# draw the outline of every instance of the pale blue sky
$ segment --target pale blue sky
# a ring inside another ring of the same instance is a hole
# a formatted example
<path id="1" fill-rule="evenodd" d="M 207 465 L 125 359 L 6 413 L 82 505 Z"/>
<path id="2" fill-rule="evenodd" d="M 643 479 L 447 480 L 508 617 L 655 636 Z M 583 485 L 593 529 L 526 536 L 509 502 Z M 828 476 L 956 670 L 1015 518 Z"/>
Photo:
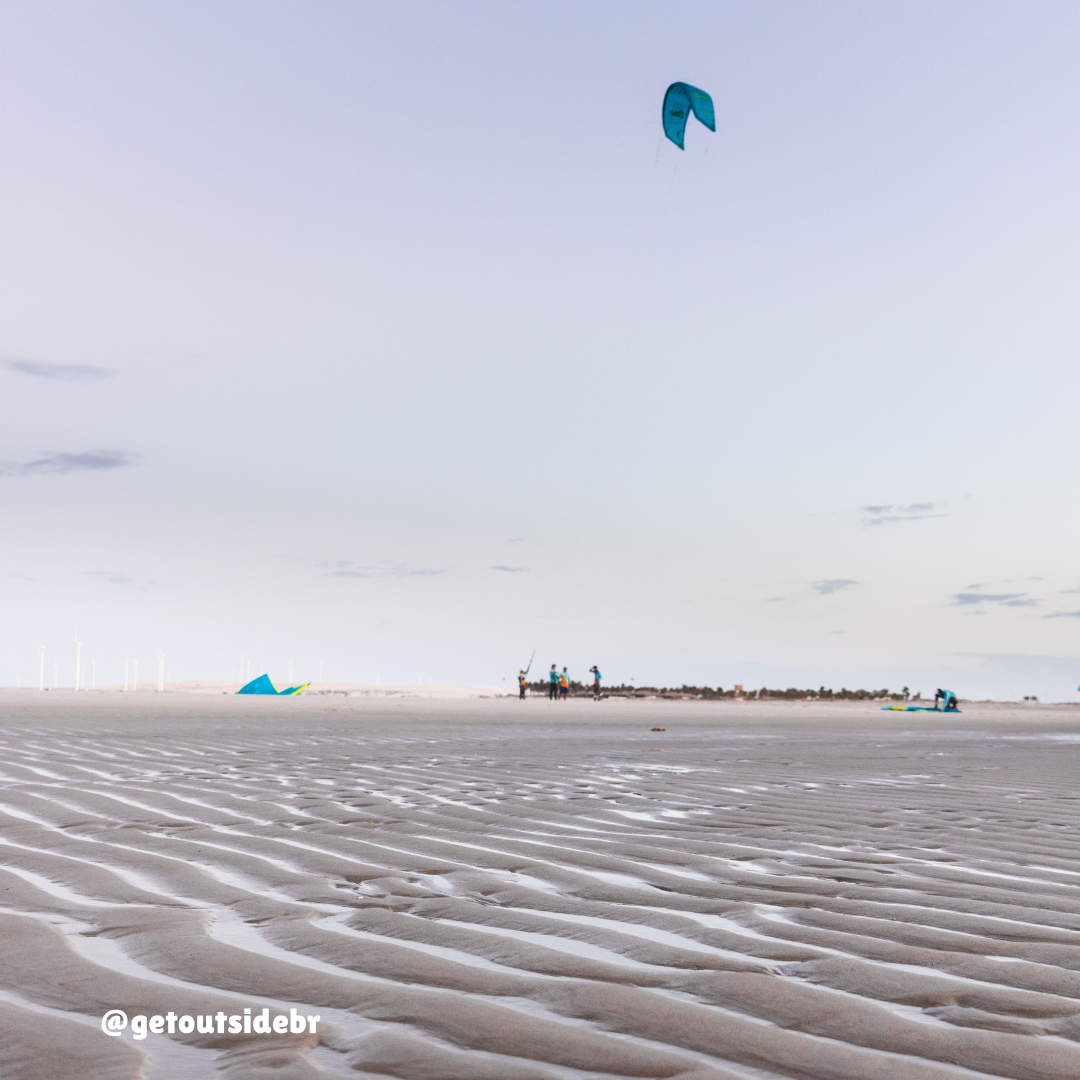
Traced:
<path id="1" fill-rule="evenodd" d="M 340 680 L 501 682 L 538 646 L 538 664 L 599 665 L 609 680 L 762 685 L 883 685 L 1071 699 L 1080 680 L 1080 520 L 1076 500 L 1080 253 L 1080 6 L 1040 2 L 469 3 L 33 3 L 0 4 L 0 386 L 7 409 L 0 433 L 0 684 L 35 681 L 39 642 L 71 684 L 76 626 L 102 681 L 121 679 L 125 654 L 150 668 L 160 643 L 172 678 L 229 677 L 243 652 L 259 671 Z M 660 99 L 674 79 L 704 87 L 716 101 L 717 134 L 691 122 L 684 154 L 660 138 Z"/>

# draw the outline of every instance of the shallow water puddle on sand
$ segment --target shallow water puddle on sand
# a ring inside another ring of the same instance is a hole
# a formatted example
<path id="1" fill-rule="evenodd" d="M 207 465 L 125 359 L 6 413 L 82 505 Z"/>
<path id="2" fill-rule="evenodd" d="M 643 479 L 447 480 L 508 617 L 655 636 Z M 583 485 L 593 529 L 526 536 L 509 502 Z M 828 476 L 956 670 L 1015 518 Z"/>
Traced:
<path id="1" fill-rule="evenodd" d="M 159 793 L 183 803 L 196 806 L 225 815 L 251 822 L 254 825 L 267 827 L 277 825 L 279 822 L 253 816 L 242 812 L 232 807 L 227 807 L 213 804 L 188 795 L 180 795 L 173 791 Z M 233 796 L 234 801 L 250 801 L 241 796 Z M 201 824 L 208 824 L 200 820 Z"/>
<path id="2" fill-rule="evenodd" d="M 174 901 L 179 905 L 192 906 L 205 906 L 203 901 L 184 901 L 155 885 L 148 877 L 125 868 L 119 868 L 104 862 L 88 858 L 84 859 L 65 853 L 54 852 L 48 849 L 40 849 L 16 843 L 6 839 L 0 839 L 0 845 L 26 851 L 37 855 L 69 861 L 75 864 L 99 869 L 112 874 L 122 881 L 150 895 L 159 895 Z M 97 843 L 106 848 L 113 846 L 89 838 L 76 836 L 75 838 L 90 843 Z"/>
<path id="3" fill-rule="evenodd" d="M 302 953 L 282 948 L 267 941 L 254 926 L 233 913 L 218 909 L 214 913 L 207 930 L 209 936 L 222 943 L 262 956 L 285 962 L 294 966 L 308 968 L 330 976 L 386 986 L 399 986 L 398 982 L 328 963 Z"/>
<path id="4" fill-rule="evenodd" d="M 621 887 L 654 892 L 660 891 L 653 885 L 635 876 L 618 872 L 589 870 L 579 866 L 565 865 L 560 868 L 593 878 L 607 884 Z"/>
<path id="5" fill-rule="evenodd" d="M 529 931 L 523 931 L 481 923 L 467 922 L 444 918 L 438 918 L 439 923 L 521 941 L 577 956 L 619 966 L 645 971 L 681 971 L 681 969 L 649 964 L 629 958 L 619 953 L 577 939 Z M 521 912 L 529 909 L 513 909 Z"/>
<path id="6" fill-rule="evenodd" d="M 333 915 L 311 920 L 313 925 L 321 929 L 364 941 L 406 948 L 457 963 L 498 973 L 504 975 L 510 972 L 527 977 L 532 976 L 542 979 L 552 977 L 543 974 L 499 964 L 467 951 L 450 947 L 433 945 L 407 938 L 357 930 L 345 924 L 344 920 L 350 918 L 355 912 L 351 910 L 343 915 Z M 487 927 L 440 918 L 422 921 L 480 929 L 488 929 Z"/>
<path id="7" fill-rule="evenodd" d="M 106 901 L 87 896 L 33 872 L 5 864 L 0 869 L 0 873 L 5 872 L 21 878 L 47 894 L 70 903 L 87 906 L 116 908 L 121 907 L 150 907 L 154 905 L 121 901 Z"/>
<path id="8" fill-rule="evenodd" d="M 706 927 L 723 930 L 743 936 L 773 942 L 778 942 L 787 940 L 770 937 L 723 916 L 713 914 L 696 912 L 680 909 L 674 909 L 641 905 L 633 905 L 642 910 L 650 911 L 665 915 L 692 920 Z"/>
<path id="9" fill-rule="evenodd" d="M 708 945 L 674 933 L 644 924 L 600 917 L 516 907 L 511 909 L 550 919 L 606 929 L 628 936 L 641 938 L 680 949 L 751 963 L 757 963 L 766 968 L 770 963 L 738 952 Z M 657 908 L 646 908 L 642 905 L 633 905 L 647 910 L 654 910 L 669 915 L 682 916 L 683 912 Z"/>
<path id="10" fill-rule="evenodd" d="M 200 848 L 222 851 L 242 858 L 261 862 L 292 875 L 311 877 L 310 872 L 284 859 L 240 848 L 234 848 L 224 844 L 210 842 L 204 839 L 190 840 L 185 837 L 166 835 L 163 839 L 179 844 L 192 844 Z M 231 836 L 266 843 L 266 838 L 256 836 L 223 826 L 219 831 Z M 241 871 L 236 871 L 239 877 L 247 876 Z"/>
<path id="11" fill-rule="evenodd" d="M 612 812 L 631 819 L 646 821 L 652 823 L 660 824 L 654 815 L 658 812 L 634 811 L 621 810 L 612 808 Z"/>
<path id="12" fill-rule="evenodd" d="M 1002 1080 L 1002 1074 L 990 1074 L 932 1058 L 925 1058 L 889 1050 L 859 1046 L 861 1050 L 898 1062 L 917 1064 L 944 1074 L 954 1076 L 959 1080 Z M 763 1027 L 777 1029 L 781 1026 L 764 1018 L 708 1002 L 699 1001 L 690 994 L 658 988 L 648 988 L 647 992 L 677 1000 L 691 1000 L 705 1008 L 740 1021 L 747 1021 Z M 799 1030 L 799 1037 L 829 1046 L 846 1047 L 851 1045 L 842 1040 Z M 921 1022 L 952 1029 L 953 1025 L 924 1016 Z M 867 1000 L 841 992 L 841 996 L 862 1001 Z M 850 1076 L 850 1066 L 840 1074 Z M 882 1004 L 874 1000 L 875 1005 Z"/>
<path id="13" fill-rule="evenodd" d="M 329 904 L 325 902 L 304 900 L 300 901 L 286 893 L 255 883 L 253 878 L 233 869 L 188 859 L 188 864 L 220 883 L 253 895 L 289 904 L 298 904 L 321 911 L 338 912 L 352 910 L 346 906 Z"/>
<path id="14" fill-rule="evenodd" d="M 784 971 L 776 971 L 776 976 L 786 981 L 813 988 L 817 992 L 835 994 L 849 1000 L 864 1004 L 870 1003 L 906 1020 L 926 1024 L 952 1031 L 956 1029 L 953 1024 L 928 1014 L 919 1007 L 901 1004 L 878 998 L 869 999 L 861 995 L 807 979 Z"/>
<path id="15" fill-rule="evenodd" d="M 557 1012 L 530 998 L 508 997 L 485 997 L 481 995 L 473 995 L 479 999 L 540 1019 L 551 1021 L 571 1027 L 601 1032 L 606 1037 L 654 1051 L 663 1051 L 686 1059 L 688 1065 L 699 1063 L 751 1080 L 789 1080 L 784 1075 L 773 1071 L 727 1060 L 702 1052 L 645 1038 L 599 1025 L 591 1021 Z M 587 1080 L 604 1080 L 613 1074 L 587 1073 Z M 741 1019 L 749 1020 L 753 1018 L 733 1013 Z M 545 1067 L 551 1067 L 544 1061 Z"/>
<path id="16" fill-rule="evenodd" d="M 561 896 L 565 895 L 564 890 L 552 883 L 525 873 L 491 869 L 484 871 L 496 879 L 531 890 L 540 892 L 550 895 Z"/>
<path id="17" fill-rule="evenodd" d="M 696 871 L 688 870 L 683 867 L 669 864 L 652 863 L 639 860 L 632 860 L 635 864 L 678 877 L 703 882 L 716 883 L 716 879 Z"/>
<path id="18" fill-rule="evenodd" d="M 860 953 L 832 948 L 816 944 L 811 944 L 789 938 L 772 939 L 788 945 L 796 944 L 801 948 L 811 949 L 848 959 L 872 966 L 987 988 L 999 989 L 1005 987 L 1015 994 L 1042 993 L 1015 987 L 1007 983 L 999 983 L 962 976 L 947 970 L 918 965 L 876 960 Z M 783 909 L 760 904 L 753 907 L 762 918 L 798 927 L 803 925 L 787 917 Z M 1054 965 L 1045 965 L 1019 958 L 1003 958 L 988 955 L 979 959 L 1004 959 L 1008 962 L 1022 963 L 1036 969 L 1042 968 L 1057 971 L 1062 970 Z"/>

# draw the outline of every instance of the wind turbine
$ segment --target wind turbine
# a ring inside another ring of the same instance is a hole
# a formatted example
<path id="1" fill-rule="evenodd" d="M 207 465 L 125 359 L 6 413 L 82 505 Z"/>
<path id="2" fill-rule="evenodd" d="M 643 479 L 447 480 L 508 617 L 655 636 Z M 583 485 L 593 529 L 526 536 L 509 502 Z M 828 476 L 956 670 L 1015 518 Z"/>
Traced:
<path id="1" fill-rule="evenodd" d="M 46 647 L 43 645 L 39 645 L 40 657 L 40 665 L 39 690 L 44 691 L 45 656 L 45 651 Z"/>
<path id="2" fill-rule="evenodd" d="M 83 643 L 77 639 L 77 630 L 76 629 L 75 642 L 77 648 L 76 657 L 75 686 L 75 691 L 79 691 L 80 685 L 81 657 L 81 647 Z"/>

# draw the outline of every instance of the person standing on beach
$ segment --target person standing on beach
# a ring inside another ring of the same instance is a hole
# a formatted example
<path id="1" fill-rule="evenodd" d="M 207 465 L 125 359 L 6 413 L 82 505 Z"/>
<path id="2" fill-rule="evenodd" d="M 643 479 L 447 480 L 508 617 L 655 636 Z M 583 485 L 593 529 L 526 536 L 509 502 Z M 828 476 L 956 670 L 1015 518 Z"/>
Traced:
<path id="1" fill-rule="evenodd" d="M 601 694 L 600 690 L 601 678 L 601 674 L 597 666 L 595 665 L 588 670 L 594 675 L 593 686 L 593 700 L 596 701 L 600 700 Z"/>
<path id="2" fill-rule="evenodd" d="M 556 669 L 556 665 L 552 663 L 549 675 L 549 699 L 556 700 L 558 695 L 559 687 L 559 677 Z"/>
<path id="3" fill-rule="evenodd" d="M 527 672 L 521 669 L 518 676 L 519 688 L 519 699 L 524 700 L 526 696 L 527 682 Z"/>
<path id="4" fill-rule="evenodd" d="M 569 692 L 569 680 L 566 667 L 564 666 L 559 677 L 558 691 L 560 700 L 568 698 Z"/>

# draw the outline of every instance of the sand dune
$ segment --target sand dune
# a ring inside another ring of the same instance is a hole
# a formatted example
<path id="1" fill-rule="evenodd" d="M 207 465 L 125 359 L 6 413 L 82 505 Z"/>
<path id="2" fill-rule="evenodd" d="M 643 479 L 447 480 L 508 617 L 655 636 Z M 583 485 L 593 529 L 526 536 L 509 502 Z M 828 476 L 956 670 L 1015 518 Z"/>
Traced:
<path id="1" fill-rule="evenodd" d="M 963 1077 L 1070 1080 L 1080 1076 L 1080 851 L 1077 840 L 1080 709 L 973 707 L 954 719 L 902 716 L 863 706 L 492 700 L 256 699 L 203 695 L 5 692 L 0 700 L 0 1076 L 16 1078 L 296 1080 L 324 1076 L 473 1080 L 812 1078 L 816 1080 L 959 1080 Z M 97 1025 L 103 1012 L 209 1014 L 249 1007 L 320 1014 L 318 1034 L 105 1036 Z"/>

